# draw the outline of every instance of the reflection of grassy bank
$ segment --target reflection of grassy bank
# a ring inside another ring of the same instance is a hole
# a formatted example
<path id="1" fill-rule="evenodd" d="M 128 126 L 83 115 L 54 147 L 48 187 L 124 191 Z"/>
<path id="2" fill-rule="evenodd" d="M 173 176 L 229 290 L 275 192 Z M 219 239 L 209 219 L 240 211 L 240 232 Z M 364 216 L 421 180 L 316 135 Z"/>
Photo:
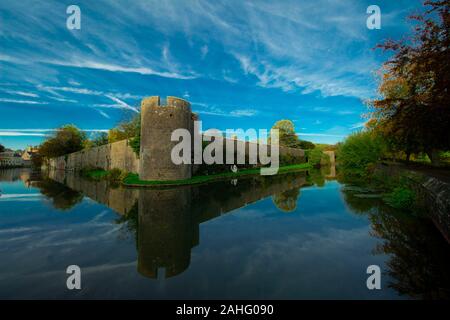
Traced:
<path id="1" fill-rule="evenodd" d="M 95 168 L 97 169 L 84 169 L 80 171 L 80 175 L 84 178 L 85 178 L 97 181 L 106 180 L 113 182 L 119 182 L 123 180 L 126 176 L 127 174 L 119 169 L 106 170 Z"/>
<path id="2" fill-rule="evenodd" d="M 351 185 L 366 188 L 380 195 L 380 198 L 388 205 L 394 208 L 413 212 L 417 212 L 421 207 L 417 202 L 417 196 L 413 184 L 417 182 L 409 180 L 406 176 L 401 175 L 397 176 L 393 176 L 385 175 L 375 171 L 375 170 L 368 174 L 363 178 L 351 170 L 341 168 L 338 175 L 338 181 L 347 185 Z"/>
<path id="3" fill-rule="evenodd" d="M 260 175 L 260 168 L 254 168 L 252 169 L 246 169 L 236 172 L 227 172 L 209 175 L 194 176 L 190 179 L 169 181 L 146 181 L 140 180 L 138 175 L 131 173 L 122 180 L 122 183 L 127 186 L 167 186 L 188 185 L 204 183 L 221 180 L 228 179 L 236 178 L 244 176 L 255 175 Z M 307 163 L 301 163 L 303 164 L 298 164 L 280 167 L 277 174 L 281 174 L 286 173 L 309 169 L 311 166 Z"/>

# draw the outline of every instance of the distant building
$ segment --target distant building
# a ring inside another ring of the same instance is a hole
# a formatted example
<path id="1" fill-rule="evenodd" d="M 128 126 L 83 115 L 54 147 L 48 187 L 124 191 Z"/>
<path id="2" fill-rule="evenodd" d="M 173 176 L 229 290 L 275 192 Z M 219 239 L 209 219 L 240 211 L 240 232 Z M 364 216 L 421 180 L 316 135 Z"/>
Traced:
<path id="1" fill-rule="evenodd" d="M 24 161 L 21 156 L 21 154 L 9 149 L 4 150 L 6 151 L 0 153 L 0 168 L 24 167 Z"/>
<path id="2" fill-rule="evenodd" d="M 29 146 L 29 147 L 25 148 L 27 149 L 22 153 L 21 157 L 23 161 L 23 165 L 26 166 L 31 166 L 32 164 L 31 160 L 32 160 L 33 155 L 37 154 L 38 152 L 38 148 Z"/>

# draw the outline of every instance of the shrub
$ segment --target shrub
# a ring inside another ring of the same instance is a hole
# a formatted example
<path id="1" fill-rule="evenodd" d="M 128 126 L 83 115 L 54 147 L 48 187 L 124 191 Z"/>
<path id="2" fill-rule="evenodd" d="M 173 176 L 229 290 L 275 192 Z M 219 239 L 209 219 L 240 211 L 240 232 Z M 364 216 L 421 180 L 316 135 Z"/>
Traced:
<path id="1" fill-rule="evenodd" d="M 340 166 L 349 173 L 358 176 L 366 176 L 368 167 L 372 165 L 382 158 L 386 149 L 385 144 L 381 137 L 370 131 L 360 131 L 349 136 L 339 147 L 337 151 L 337 159 Z"/>
<path id="2" fill-rule="evenodd" d="M 139 135 L 135 137 L 130 139 L 129 144 L 130 146 L 138 157 L 139 157 L 140 153 L 140 145 L 141 139 L 140 135 Z"/>
<path id="3" fill-rule="evenodd" d="M 330 162 L 329 156 L 325 154 L 321 149 L 316 147 L 317 148 L 315 148 L 311 150 L 306 150 L 306 155 L 308 158 L 308 163 L 309 163 L 316 168 L 321 166 L 321 164 L 329 164 Z"/>
<path id="4" fill-rule="evenodd" d="M 410 189 L 406 187 L 402 186 L 393 189 L 393 191 L 384 197 L 384 201 L 391 206 L 398 209 L 402 209 L 407 210 L 412 209 L 414 204 L 415 198 L 415 192 Z"/>

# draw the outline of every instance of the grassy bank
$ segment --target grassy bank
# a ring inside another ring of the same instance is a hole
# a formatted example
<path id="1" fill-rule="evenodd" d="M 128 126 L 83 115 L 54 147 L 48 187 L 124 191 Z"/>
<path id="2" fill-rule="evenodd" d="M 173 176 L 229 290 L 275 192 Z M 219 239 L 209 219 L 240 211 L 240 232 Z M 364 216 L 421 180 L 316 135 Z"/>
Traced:
<path id="1" fill-rule="evenodd" d="M 127 186 L 173 186 L 188 185 L 204 183 L 215 181 L 235 178 L 245 176 L 256 175 L 260 174 L 260 168 L 255 168 L 253 169 L 246 169 L 236 172 L 231 172 L 221 173 L 210 175 L 193 176 L 192 178 L 183 180 L 163 181 L 146 181 L 140 180 L 138 175 L 133 173 L 128 174 L 122 181 L 123 184 Z M 307 162 L 302 164 L 298 164 L 280 167 L 278 173 L 279 174 L 304 170 L 312 167 Z"/>

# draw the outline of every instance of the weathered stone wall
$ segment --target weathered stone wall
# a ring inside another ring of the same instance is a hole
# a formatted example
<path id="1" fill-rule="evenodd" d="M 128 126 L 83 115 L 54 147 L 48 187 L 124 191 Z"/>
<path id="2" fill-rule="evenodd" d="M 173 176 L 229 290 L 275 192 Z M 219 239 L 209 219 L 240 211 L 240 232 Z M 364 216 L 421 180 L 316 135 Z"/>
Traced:
<path id="1" fill-rule="evenodd" d="M 251 150 L 255 150 L 259 160 L 259 148 L 262 144 L 254 142 L 244 141 L 228 138 L 223 138 L 223 143 L 224 151 L 223 149 L 224 163 L 226 160 L 226 151 L 227 145 L 234 146 L 235 153 L 234 157 L 235 161 L 240 157 L 242 157 L 240 144 L 245 144 L 245 155 L 248 162 L 248 155 Z M 299 164 L 300 163 L 304 162 L 305 158 L 305 153 L 303 149 L 292 148 L 283 146 L 279 146 L 279 156 L 290 156 L 298 160 Z M 267 151 L 267 155 L 271 154 L 271 145 L 265 145 Z"/>
<path id="2" fill-rule="evenodd" d="M 50 169 L 73 171 L 77 171 L 86 168 L 100 168 L 106 170 L 110 170 L 115 168 L 130 172 L 139 172 L 139 159 L 130 146 L 128 139 L 97 147 L 83 150 L 60 157 L 49 159 L 49 165 Z"/>
<path id="3" fill-rule="evenodd" d="M 400 164 L 381 164 L 376 167 L 375 175 L 376 173 L 382 177 L 397 177 L 401 176 L 406 178 L 411 182 L 410 184 L 411 188 L 415 190 L 417 197 L 417 204 L 425 211 L 424 213 L 429 216 L 440 231 L 450 244 L 450 183 L 432 175 L 425 172 L 422 172 L 409 169 Z"/>
<path id="4" fill-rule="evenodd" d="M 192 164 L 183 164 L 177 165 L 172 162 L 171 151 L 178 141 L 171 141 L 171 136 L 173 131 L 180 128 L 187 129 L 191 134 L 192 139 L 194 139 L 194 121 L 199 119 L 191 111 L 190 103 L 182 99 L 168 96 L 166 105 L 161 105 L 159 96 L 153 96 L 142 100 L 141 109 L 141 142 L 140 157 L 136 155 L 130 146 L 128 140 L 121 141 L 98 147 L 91 148 L 56 158 L 50 159 L 49 164 L 50 169 L 76 171 L 86 168 L 100 168 L 106 170 L 117 168 L 124 171 L 138 173 L 141 180 L 178 180 L 189 179 L 199 166 Z M 279 156 L 291 156 L 295 163 L 301 163 L 305 161 L 305 154 L 303 150 L 279 146 Z M 229 143 L 235 143 L 235 153 L 234 158 L 238 159 L 239 151 L 237 146 L 240 142 L 245 144 L 246 163 L 248 163 L 249 151 L 254 148 L 257 152 L 260 146 L 254 142 L 244 142 L 232 139 L 223 138 L 223 148 Z M 226 161 L 226 153 L 224 149 L 224 161 Z M 270 155 L 270 146 L 267 146 L 268 150 Z"/>

